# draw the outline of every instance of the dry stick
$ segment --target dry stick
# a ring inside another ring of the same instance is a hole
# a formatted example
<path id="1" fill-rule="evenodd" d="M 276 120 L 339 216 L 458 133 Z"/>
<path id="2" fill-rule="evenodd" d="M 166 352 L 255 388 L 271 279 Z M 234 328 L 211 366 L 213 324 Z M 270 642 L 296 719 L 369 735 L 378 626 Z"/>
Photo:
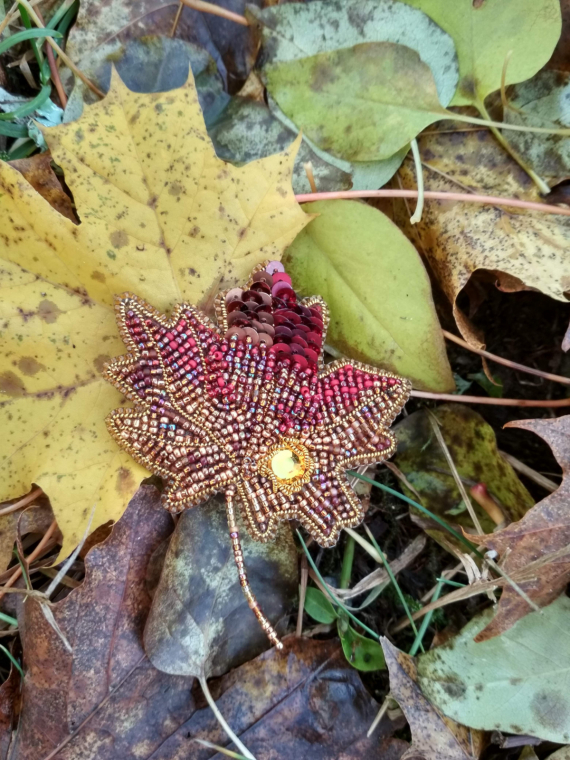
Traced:
<path id="1" fill-rule="evenodd" d="M 311 190 L 314 194 L 318 192 L 314 178 L 312 162 L 310 161 L 303 164 L 303 168 L 307 177 Z"/>
<path id="2" fill-rule="evenodd" d="M 541 211 L 545 213 L 570 216 L 570 209 L 554 205 L 537 202 L 525 201 L 517 199 L 466 193 L 457 193 L 434 191 L 424 191 L 424 199 L 469 202 Z M 299 194 L 295 196 L 297 202 L 302 203 L 323 200 L 351 199 L 360 198 L 418 198 L 418 190 L 383 189 L 370 191 L 342 191 Z"/>
<path id="3" fill-rule="evenodd" d="M 26 506 L 43 494 L 43 490 L 40 488 L 36 488 L 35 490 L 15 503 L 4 508 L 0 510 L 0 516 L 8 514 L 18 510 L 23 507 Z"/>
<path id="4" fill-rule="evenodd" d="M 47 37 L 46 41 L 60 57 L 61 59 L 76 76 L 100 98 L 104 98 L 105 94 L 80 71 L 66 54 L 51 37 Z M 38 15 L 27 0 L 18 0 L 19 3 L 25 7 L 38 28 L 45 28 Z"/>
<path id="5" fill-rule="evenodd" d="M 46 56 L 48 60 L 52 80 L 57 92 L 63 109 L 65 109 L 67 102 L 67 97 L 63 87 L 52 49 L 46 41 L 45 48 Z M 38 8 L 37 12 L 38 18 L 43 26 L 45 27 L 45 23 L 42 15 Z"/>
<path id="6" fill-rule="evenodd" d="M 550 492 L 554 492 L 559 488 L 559 484 L 551 480 L 522 462 L 515 457 L 499 449 L 500 456 L 508 462 L 513 468 Z"/>
<path id="7" fill-rule="evenodd" d="M 26 560 L 28 565 L 32 563 L 41 552 L 57 528 L 57 522 L 54 520 L 50 525 L 46 532 L 36 547 Z M 5 582 L 4 587 L 0 587 L 0 599 L 2 599 L 4 595 L 3 589 L 11 587 L 18 580 L 22 573 L 21 566 L 15 569 L 13 575 Z"/>
<path id="8" fill-rule="evenodd" d="M 449 466 L 454 480 L 463 500 L 478 534 L 483 535 L 484 533 L 478 518 L 475 512 L 468 494 L 458 473 L 448 448 L 441 432 L 437 418 L 428 410 L 430 424 L 446 460 Z"/>
<path id="9" fill-rule="evenodd" d="M 182 2 L 179 2 L 178 8 L 176 14 L 170 33 L 170 37 L 173 38 L 176 32 L 178 25 L 184 6 Z"/>
<path id="10" fill-rule="evenodd" d="M 223 8 L 203 0 L 180 0 L 183 4 L 192 9 L 208 13 L 227 19 L 244 26 L 249 26 L 249 23 L 246 17 Z"/>
<path id="11" fill-rule="evenodd" d="M 410 395 L 413 397 L 429 399 L 440 401 L 450 401 L 464 403 L 469 403 L 495 405 L 507 406 L 528 407 L 557 408 L 570 406 L 570 398 L 558 400 L 532 400 L 510 399 L 471 396 L 451 394 L 443 394 L 419 391 L 413 390 Z"/>
<path id="12" fill-rule="evenodd" d="M 495 362 L 519 371 L 538 376 L 548 380 L 561 383 L 566 385 L 570 385 L 570 378 L 542 371 L 508 360 L 493 354 L 485 350 L 476 348 L 472 346 L 466 341 L 459 337 L 445 330 L 442 330 L 443 334 L 448 340 L 452 341 L 466 349 L 485 358 L 489 359 Z"/>
<path id="13" fill-rule="evenodd" d="M 309 574 L 308 563 L 305 553 L 301 558 L 301 577 L 297 623 L 296 628 L 296 636 L 301 638 L 302 632 L 303 615 Z"/>

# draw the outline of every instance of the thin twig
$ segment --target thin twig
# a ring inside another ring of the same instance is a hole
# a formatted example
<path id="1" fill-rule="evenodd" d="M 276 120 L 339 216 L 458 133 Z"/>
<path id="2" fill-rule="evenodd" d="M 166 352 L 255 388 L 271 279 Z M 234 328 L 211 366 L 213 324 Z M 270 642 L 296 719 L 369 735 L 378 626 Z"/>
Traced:
<path id="1" fill-rule="evenodd" d="M 313 170 L 312 161 L 307 162 L 303 163 L 303 168 L 310 186 L 312 193 L 317 193 L 318 191 L 315 180 Z"/>
<path id="2" fill-rule="evenodd" d="M 546 372 L 526 366 L 498 356 L 485 350 L 473 347 L 468 342 L 446 330 L 442 330 L 443 335 L 449 340 L 476 354 L 513 369 L 544 378 L 551 381 L 561 383 L 566 385 L 570 385 L 570 378 Z"/>
<path id="3" fill-rule="evenodd" d="M 478 534 L 483 535 L 484 532 L 462 481 L 458 473 L 454 462 L 441 432 L 439 422 L 433 413 L 428 410 L 429 420 L 433 431 L 451 471 L 452 476 L 461 495 L 473 523 Z"/>
<path id="4" fill-rule="evenodd" d="M 245 16 L 232 12 L 224 8 L 202 0 L 180 0 L 183 4 L 190 8 L 227 19 L 243 26 L 249 26 L 249 22 Z"/>
<path id="5" fill-rule="evenodd" d="M 36 488 L 29 494 L 13 504 L 0 510 L 0 516 L 6 515 L 18 510 L 23 507 L 26 506 L 43 494 L 43 490 L 40 488 Z"/>
<path id="6" fill-rule="evenodd" d="M 28 565 L 36 559 L 46 545 L 57 528 L 57 522 L 54 520 L 50 525 L 42 538 L 36 547 L 26 560 Z M 0 600 L 4 595 L 5 589 L 10 588 L 18 580 L 22 573 L 21 567 L 17 567 L 12 575 L 6 582 L 3 587 L 0 587 Z"/>
<path id="7" fill-rule="evenodd" d="M 301 557 L 301 576 L 298 613 L 296 631 L 296 636 L 301 638 L 302 632 L 303 614 L 304 610 L 307 586 L 309 574 L 308 569 L 308 563 L 304 553 Z"/>
<path id="8" fill-rule="evenodd" d="M 559 488 L 559 484 L 551 480 L 522 462 L 515 457 L 499 449 L 500 456 L 504 459 L 518 472 L 524 475 L 550 492 L 554 492 Z"/>
<path id="9" fill-rule="evenodd" d="M 104 98 L 105 94 L 79 70 L 67 55 L 51 37 L 47 37 L 46 41 L 60 57 L 72 72 L 90 89 L 100 98 Z M 39 28 L 45 28 L 38 15 L 27 0 L 18 0 L 20 4 L 26 8 L 31 17 Z"/>
<path id="10" fill-rule="evenodd" d="M 227 723 L 216 704 L 208 688 L 205 676 L 201 675 L 198 679 L 205 697 L 218 722 L 231 740 L 244 756 L 250 760 L 256 760 L 252 754 L 245 746 L 235 734 Z"/>
<path id="11" fill-rule="evenodd" d="M 170 37 L 173 38 L 176 32 L 178 25 L 184 6 L 183 2 L 179 2 L 179 3 L 173 24 L 170 33 Z"/>
<path id="12" fill-rule="evenodd" d="M 49 64 L 52 81 L 56 89 L 61 103 L 61 107 L 65 109 L 67 102 L 67 97 L 63 87 L 54 55 L 53 51 L 49 44 L 46 41 L 45 48 L 46 56 Z M 42 15 L 38 7 L 36 13 L 41 23 L 45 28 L 45 23 Z"/>
<path id="13" fill-rule="evenodd" d="M 424 204 L 424 184 L 421 157 L 419 151 L 417 140 L 415 138 L 410 142 L 412 155 L 416 171 L 416 178 L 418 189 L 418 195 L 416 209 L 410 219 L 410 224 L 415 224 L 421 221 Z"/>
<path id="14" fill-rule="evenodd" d="M 455 402 L 507 406 L 556 408 L 570 406 L 570 398 L 557 400 L 530 400 L 495 398 L 471 396 L 452 394 L 436 393 L 412 390 L 410 395 L 413 397 L 429 399 L 440 401 L 451 401 Z"/>
<path id="15" fill-rule="evenodd" d="M 467 202 L 502 206 L 540 211 L 544 213 L 570 216 L 570 209 L 548 204 L 517 199 L 466 193 L 457 193 L 434 191 L 424 191 L 424 199 Z M 381 190 L 351 190 L 301 194 L 295 196 L 298 203 L 303 203 L 324 200 L 368 198 L 418 198 L 418 190 L 398 189 L 383 189 Z"/>

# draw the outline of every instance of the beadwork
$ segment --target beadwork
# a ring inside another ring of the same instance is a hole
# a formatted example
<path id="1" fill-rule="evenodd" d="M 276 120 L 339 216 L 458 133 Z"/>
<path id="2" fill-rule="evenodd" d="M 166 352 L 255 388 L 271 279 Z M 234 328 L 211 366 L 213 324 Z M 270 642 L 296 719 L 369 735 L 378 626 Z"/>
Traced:
<path id="1" fill-rule="evenodd" d="M 224 491 L 230 536 L 242 588 L 251 607 L 273 644 L 281 646 L 275 631 L 260 610 L 247 581 L 236 518 L 238 506 L 250 536 L 259 542 L 273 539 L 280 520 L 296 518 L 321 546 L 334 546 L 342 529 L 359 525 L 363 516 L 361 504 L 345 477 L 346 469 L 383 461 L 394 453 L 395 441 L 388 428 L 407 400 L 410 389 L 409 381 L 353 361 L 336 361 L 324 366 L 322 348 L 329 320 L 327 305 L 318 296 L 300 300 L 279 261 L 256 267 L 245 289 L 234 288 L 216 297 L 217 326 L 191 305 L 180 304 L 169 319 L 132 294 L 125 294 L 116 301 L 117 322 L 129 353 L 112 361 L 105 369 L 105 377 L 134 402 L 134 408 L 114 410 L 107 419 L 108 429 L 117 442 L 147 469 L 164 477 L 163 505 L 174 514 L 199 504 L 215 492 Z"/>

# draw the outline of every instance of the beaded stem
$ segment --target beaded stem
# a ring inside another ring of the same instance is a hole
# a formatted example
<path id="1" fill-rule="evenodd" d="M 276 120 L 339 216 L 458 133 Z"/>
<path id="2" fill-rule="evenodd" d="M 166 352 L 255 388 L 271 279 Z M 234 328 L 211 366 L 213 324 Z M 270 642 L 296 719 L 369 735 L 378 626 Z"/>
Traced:
<path id="1" fill-rule="evenodd" d="M 283 649 L 283 645 L 279 639 L 274 629 L 261 610 L 257 601 L 251 590 L 247 577 L 235 514 L 235 499 L 236 489 L 233 485 L 226 488 L 226 509 L 228 525 L 232 544 L 233 552 L 241 587 L 249 605 L 272 644 L 278 649 Z"/>

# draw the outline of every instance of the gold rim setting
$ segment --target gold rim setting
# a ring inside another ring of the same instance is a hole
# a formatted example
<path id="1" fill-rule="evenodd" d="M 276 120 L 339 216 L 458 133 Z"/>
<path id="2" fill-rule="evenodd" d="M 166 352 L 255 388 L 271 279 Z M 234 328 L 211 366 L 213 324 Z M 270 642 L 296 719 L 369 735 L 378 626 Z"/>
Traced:
<path id="1" fill-rule="evenodd" d="M 272 446 L 258 464 L 258 472 L 269 479 L 272 484 L 274 492 L 281 491 L 288 495 L 298 492 L 305 484 L 309 482 L 315 470 L 315 464 L 306 446 L 302 444 L 297 440 L 287 438 L 280 441 Z"/>

